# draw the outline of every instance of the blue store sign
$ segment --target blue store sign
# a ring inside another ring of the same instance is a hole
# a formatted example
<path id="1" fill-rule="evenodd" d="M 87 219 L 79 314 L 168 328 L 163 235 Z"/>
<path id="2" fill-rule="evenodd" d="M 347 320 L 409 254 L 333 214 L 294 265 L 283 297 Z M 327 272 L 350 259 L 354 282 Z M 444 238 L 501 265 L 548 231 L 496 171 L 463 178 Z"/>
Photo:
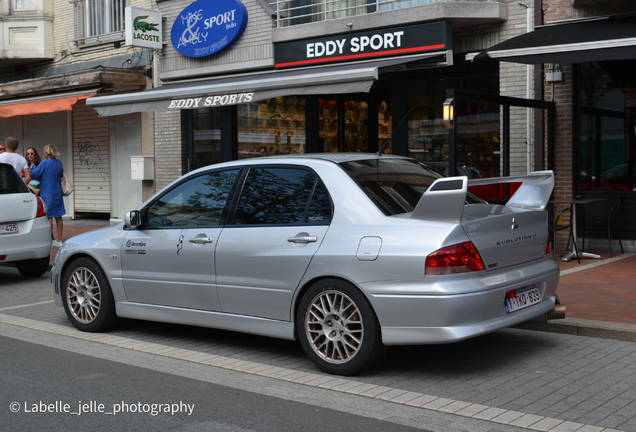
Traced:
<path id="1" fill-rule="evenodd" d="M 246 7 L 239 0 L 199 0 L 191 4 L 180 13 L 173 24 L 171 32 L 171 43 L 180 54 L 190 57 L 204 57 L 220 52 L 235 43 L 241 36 L 247 24 L 248 16 Z"/>

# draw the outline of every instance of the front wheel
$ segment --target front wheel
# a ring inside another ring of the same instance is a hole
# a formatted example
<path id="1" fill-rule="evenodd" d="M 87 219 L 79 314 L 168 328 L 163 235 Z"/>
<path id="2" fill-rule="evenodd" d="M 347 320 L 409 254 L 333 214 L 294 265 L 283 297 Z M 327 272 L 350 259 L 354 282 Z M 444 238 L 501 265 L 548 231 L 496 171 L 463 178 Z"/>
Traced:
<path id="1" fill-rule="evenodd" d="M 48 255 L 46 257 L 38 259 L 32 259 L 21 261 L 16 262 L 16 266 L 18 270 L 23 276 L 28 277 L 38 277 L 44 274 L 48 269 L 50 259 Z"/>
<path id="2" fill-rule="evenodd" d="M 297 314 L 297 331 L 302 347 L 310 359 L 323 371 L 338 375 L 351 375 L 371 366 L 380 360 L 385 348 L 381 341 L 381 332 L 378 320 L 367 299 L 354 287 L 343 281 L 332 279 L 326 279 L 317 283 L 308 290 L 301 300 Z"/>
<path id="3" fill-rule="evenodd" d="M 118 321 L 115 311 L 115 304 L 108 280 L 103 271 L 94 260 L 87 258 L 81 258 L 72 262 L 65 271 L 62 278 L 62 299 L 64 308 L 68 318 L 77 329 L 88 332 L 102 331 L 115 325 Z"/>

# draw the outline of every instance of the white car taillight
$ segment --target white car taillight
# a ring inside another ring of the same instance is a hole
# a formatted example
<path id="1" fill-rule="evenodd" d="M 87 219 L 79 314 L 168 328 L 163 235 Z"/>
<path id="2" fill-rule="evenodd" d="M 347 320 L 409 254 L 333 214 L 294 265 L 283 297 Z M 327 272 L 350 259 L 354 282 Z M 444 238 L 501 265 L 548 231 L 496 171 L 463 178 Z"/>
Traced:
<path id="1" fill-rule="evenodd" d="M 479 253 L 472 242 L 467 242 L 442 248 L 428 255 L 426 259 L 426 275 L 441 275 L 454 274 L 484 270 L 485 267 Z"/>
<path id="2" fill-rule="evenodd" d="M 36 218 L 42 217 L 46 216 L 46 207 L 42 199 L 38 196 L 36 196 L 37 200 L 37 209 Z"/>

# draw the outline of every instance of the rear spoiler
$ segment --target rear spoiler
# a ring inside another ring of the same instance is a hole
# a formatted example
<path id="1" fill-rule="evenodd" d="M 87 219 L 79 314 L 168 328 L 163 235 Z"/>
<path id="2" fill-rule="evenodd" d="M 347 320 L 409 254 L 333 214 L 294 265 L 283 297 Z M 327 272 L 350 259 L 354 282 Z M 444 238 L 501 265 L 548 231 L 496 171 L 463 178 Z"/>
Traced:
<path id="1" fill-rule="evenodd" d="M 535 210 L 543 210 L 547 206 L 555 184 L 553 171 L 538 171 L 522 176 L 475 179 L 468 180 L 466 176 L 441 178 L 435 181 L 422 196 L 410 217 L 416 219 L 431 220 L 452 223 L 461 223 L 468 186 L 475 186 L 493 184 L 522 183 L 517 191 L 506 204 L 507 207 L 520 209 Z"/>

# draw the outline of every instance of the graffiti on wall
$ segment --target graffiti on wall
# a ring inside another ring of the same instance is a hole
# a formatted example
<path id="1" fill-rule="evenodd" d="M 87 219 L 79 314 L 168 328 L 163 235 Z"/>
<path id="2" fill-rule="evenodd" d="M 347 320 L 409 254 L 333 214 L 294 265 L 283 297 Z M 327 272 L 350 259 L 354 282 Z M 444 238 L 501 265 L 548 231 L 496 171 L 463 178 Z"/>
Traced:
<path id="1" fill-rule="evenodd" d="M 79 167 L 83 167 L 89 170 L 97 173 L 101 176 L 103 180 L 107 180 L 109 176 L 108 165 L 101 157 L 100 152 L 99 145 L 91 143 L 90 141 L 86 141 L 80 140 L 78 144 L 76 155 Z"/>

